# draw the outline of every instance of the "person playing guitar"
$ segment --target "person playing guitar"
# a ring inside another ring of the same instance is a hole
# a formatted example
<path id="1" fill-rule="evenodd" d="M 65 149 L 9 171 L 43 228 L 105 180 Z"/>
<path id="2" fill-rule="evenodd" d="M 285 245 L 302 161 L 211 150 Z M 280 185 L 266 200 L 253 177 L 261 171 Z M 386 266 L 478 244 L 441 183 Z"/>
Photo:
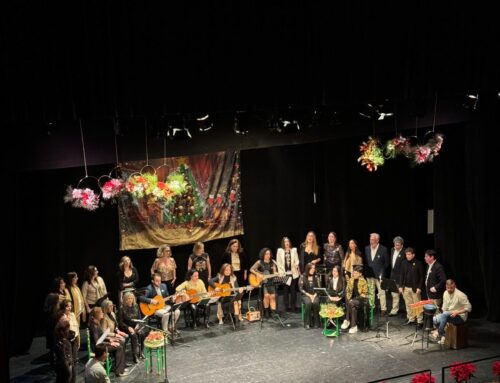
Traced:
<path id="1" fill-rule="evenodd" d="M 192 303 L 188 306 L 191 314 L 192 323 L 189 323 L 187 314 L 186 317 L 186 326 L 192 325 L 190 326 L 196 329 L 199 324 L 198 321 L 200 315 L 203 314 L 205 327 L 209 328 L 210 305 L 205 298 L 209 297 L 204 282 L 199 277 L 199 272 L 195 269 L 191 269 L 187 272 L 186 281 L 177 286 L 176 290 L 181 299 L 188 300 Z"/>
<path id="2" fill-rule="evenodd" d="M 208 281 L 209 289 L 213 289 L 214 293 L 223 296 L 229 296 L 235 293 L 241 294 L 245 291 L 245 287 L 239 287 L 236 275 L 232 272 L 234 271 L 230 263 L 224 263 L 221 268 L 217 276 Z M 233 301 L 233 312 L 236 325 L 238 325 L 241 318 L 241 314 L 240 310 L 241 304 L 241 300 Z M 223 312 L 222 304 L 219 300 L 217 308 L 217 316 L 219 320 L 219 324 L 223 325 Z"/>
<path id="3" fill-rule="evenodd" d="M 155 315 L 161 318 L 162 325 L 162 329 L 167 332 L 169 331 L 169 321 L 171 313 L 171 307 L 165 304 L 172 298 L 169 294 L 168 288 L 166 284 L 161 282 L 161 274 L 156 272 L 152 274 L 152 280 L 151 284 L 147 286 L 145 295 L 138 298 L 141 303 L 141 310 L 149 309 Z M 180 311 L 178 308 L 174 314 L 174 320 L 176 323 L 180 315 Z"/>
<path id="4" fill-rule="evenodd" d="M 259 254 L 259 260 L 250 268 L 250 272 L 264 280 L 266 275 L 277 274 L 278 270 L 277 265 L 272 258 L 272 251 L 268 248 L 263 248 Z M 273 319 L 277 317 L 276 308 L 276 289 L 271 280 L 268 279 L 267 283 L 262 283 L 263 293 L 263 299 L 264 315 L 268 318 L 269 307 L 270 307 Z"/>

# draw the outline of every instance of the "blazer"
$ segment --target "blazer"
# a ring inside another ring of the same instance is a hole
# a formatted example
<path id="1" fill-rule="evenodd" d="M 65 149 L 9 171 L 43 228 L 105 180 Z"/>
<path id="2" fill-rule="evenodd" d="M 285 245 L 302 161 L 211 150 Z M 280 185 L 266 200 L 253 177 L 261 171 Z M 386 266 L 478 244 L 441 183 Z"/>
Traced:
<path id="1" fill-rule="evenodd" d="M 243 251 L 239 253 L 240 263 L 240 271 L 244 272 L 242 271 L 248 270 L 249 267 L 248 258 L 245 252 Z M 225 252 L 224 253 L 222 257 L 222 264 L 227 263 L 232 265 L 231 258 L 232 260 L 231 253 Z"/>
<path id="2" fill-rule="evenodd" d="M 151 303 L 152 298 L 154 298 L 157 294 L 155 287 L 152 283 L 146 287 L 146 291 L 145 295 L 141 296 L 139 296 L 139 301 L 147 304 Z M 166 297 L 170 294 L 169 293 L 167 286 L 165 283 L 161 283 L 160 286 L 160 290 L 162 294 L 162 297 Z"/>
<path id="3" fill-rule="evenodd" d="M 299 263 L 299 259 L 297 250 L 295 247 L 290 250 L 291 260 L 291 267 L 292 275 L 293 279 L 297 279 L 300 275 Z M 278 248 L 276 258 L 276 262 L 278 266 L 278 273 L 285 273 L 285 252 L 283 248 Z"/>
<path id="4" fill-rule="evenodd" d="M 395 250 L 394 248 L 391 248 L 389 261 L 390 269 L 390 279 L 391 279 L 395 280 L 398 285 L 401 277 L 401 272 L 402 272 L 401 268 L 403 260 L 405 260 L 405 250 L 406 249 L 402 248 L 397 257 L 394 266 L 392 265 L 393 259 L 393 257 Z"/>
<path id="5" fill-rule="evenodd" d="M 367 278 L 383 278 L 387 276 L 387 270 L 390 263 L 389 260 L 389 256 L 387 248 L 384 246 L 379 244 L 378 248 L 373 261 L 371 257 L 371 248 L 369 245 L 365 247 L 365 258 L 367 267 L 365 273 L 364 273 Z"/>
<path id="6" fill-rule="evenodd" d="M 401 270 L 399 282 L 399 287 L 403 288 L 407 287 L 412 289 L 413 292 L 416 292 L 417 288 L 423 290 L 424 280 L 424 271 L 422 262 L 415 258 L 410 262 L 406 259 L 403 260 L 401 264 Z"/>
<path id="7" fill-rule="evenodd" d="M 338 281 L 336 289 L 333 288 L 333 277 L 328 280 L 327 288 L 329 292 L 333 292 L 333 295 L 336 296 L 343 298 L 345 296 L 346 292 L 346 282 L 344 278 L 340 277 L 339 276 L 339 281 Z"/>
<path id="8" fill-rule="evenodd" d="M 428 298 L 433 299 L 438 299 L 442 298 L 445 288 L 446 281 L 446 277 L 444 269 L 442 265 L 436 260 L 432 266 L 429 276 L 426 276 L 430 266 L 428 266 L 424 278 L 426 282 L 426 290 Z M 434 293 L 430 291 L 430 287 L 434 287 L 438 291 Z"/>

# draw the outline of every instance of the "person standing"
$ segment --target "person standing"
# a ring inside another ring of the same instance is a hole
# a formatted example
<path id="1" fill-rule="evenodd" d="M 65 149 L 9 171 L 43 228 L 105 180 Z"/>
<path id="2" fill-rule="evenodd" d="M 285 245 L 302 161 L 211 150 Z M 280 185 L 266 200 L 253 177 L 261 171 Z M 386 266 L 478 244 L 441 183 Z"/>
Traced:
<path id="1" fill-rule="evenodd" d="M 163 244 L 158 248 L 157 253 L 157 257 L 154 262 L 151 268 L 151 276 L 156 272 L 161 274 L 161 282 L 167 285 L 170 291 L 174 291 L 174 289 L 176 278 L 176 270 L 177 266 L 174 258 L 173 258 L 171 249 L 169 245 Z"/>
<path id="2" fill-rule="evenodd" d="M 291 240 L 287 237 L 283 237 L 281 241 L 281 246 L 277 251 L 276 261 L 279 273 L 291 277 L 290 283 L 285 283 L 284 288 L 284 293 L 283 298 L 286 309 L 291 312 L 295 311 L 296 303 L 296 295 L 299 276 L 300 278 L 299 261 L 298 255 L 296 247 L 292 247 Z"/>
<path id="3" fill-rule="evenodd" d="M 376 288 L 380 303 L 381 314 L 386 316 L 387 310 L 386 297 L 385 290 L 382 290 L 381 285 L 381 280 L 387 276 L 387 271 L 389 264 L 389 256 L 387 248 L 379 243 L 380 239 L 380 235 L 377 233 L 372 233 L 370 236 L 370 245 L 365 247 L 366 271 L 365 275 L 366 275 L 368 283 L 372 283 Z"/>
<path id="4" fill-rule="evenodd" d="M 315 265 L 320 264 L 321 260 L 320 248 L 317 242 L 316 236 L 313 231 L 309 231 L 306 236 L 305 240 L 300 246 L 299 262 L 300 264 L 300 272 L 303 273 L 305 269 L 305 265 L 309 263 L 313 263 Z"/>
<path id="5" fill-rule="evenodd" d="M 393 240 L 394 247 L 391 248 L 390 263 L 390 279 L 394 280 L 398 286 L 398 292 L 391 292 L 392 300 L 392 307 L 390 311 L 389 316 L 397 316 L 399 309 L 400 295 L 399 288 L 399 284 L 401 277 L 401 265 L 404 259 L 404 241 L 402 237 L 396 236 Z"/>
<path id="6" fill-rule="evenodd" d="M 348 244 L 347 252 L 346 252 L 343 264 L 342 265 L 345 275 L 347 281 L 352 275 L 353 269 L 355 266 L 363 266 L 363 260 L 361 252 L 358 247 L 357 240 L 351 239 Z"/>
<path id="7" fill-rule="evenodd" d="M 405 249 L 405 258 L 401 264 L 401 270 L 399 282 L 399 291 L 403 296 L 405 303 L 408 322 L 407 323 L 408 325 L 415 324 L 416 320 L 418 324 L 423 324 L 423 315 L 421 312 L 416 318 L 411 311 L 410 305 L 421 301 L 421 291 L 424 281 L 424 271 L 422 262 L 415 258 L 415 252 L 413 248 L 409 247 Z"/>
<path id="8" fill-rule="evenodd" d="M 444 293 L 446 280 L 446 275 L 443 267 L 436 259 L 437 255 L 435 250 L 429 249 L 431 250 L 426 250 L 424 258 L 428 266 L 425 279 L 425 284 L 427 296 L 428 298 L 433 300 L 435 305 L 437 306 L 439 311 L 441 309 L 443 293 Z"/>
<path id="9" fill-rule="evenodd" d="M 123 256 L 120 261 L 119 266 L 118 276 L 119 294 L 118 298 L 120 303 L 122 302 L 122 296 L 124 292 L 129 291 L 134 291 L 138 285 L 139 281 L 139 274 L 137 270 L 133 265 L 131 259 L 127 256 Z"/>
<path id="10" fill-rule="evenodd" d="M 211 267 L 209 254 L 204 251 L 204 246 L 203 242 L 196 242 L 193 248 L 193 253 L 189 256 L 187 268 L 188 270 L 195 269 L 198 273 L 200 281 L 203 281 L 205 286 L 208 284 L 208 280 L 211 279 Z"/>
<path id="11" fill-rule="evenodd" d="M 237 278 L 239 286 L 244 286 L 247 279 L 248 273 L 248 259 L 243 249 L 239 240 L 235 238 L 230 240 L 226 249 L 222 257 L 222 264 L 230 264 L 234 274 Z"/>

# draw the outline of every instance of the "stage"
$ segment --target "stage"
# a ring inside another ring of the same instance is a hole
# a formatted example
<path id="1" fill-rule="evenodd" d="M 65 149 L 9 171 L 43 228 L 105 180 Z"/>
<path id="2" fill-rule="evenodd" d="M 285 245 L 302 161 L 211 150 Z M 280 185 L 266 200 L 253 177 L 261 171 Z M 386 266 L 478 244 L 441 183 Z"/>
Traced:
<path id="1" fill-rule="evenodd" d="M 168 377 L 170 383 L 191 381 L 218 383 L 222 381 L 249 382 L 365 382 L 429 368 L 439 377 L 442 366 L 458 361 L 466 361 L 500 354 L 500 324 L 472 318 L 469 324 L 469 347 L 461 350 L 444 349 L 432 342 L 421 352 L 421 341 L 411 346 L 415 327 L 403 325 L 406 320 L 401 313 L 399 317 L 390 317 L 389 340 L 385 336 L 385 320 L 379 331 L 372 330 L 353 334 L 342 333 L 339 338 L 328 338 L 322 335 L 322 329 L 303 329 L 300 313 L 283 314 L 285 327 L 270 319 L 264 320 L 262 330 L 259 322 L 245 322 L 234 332 L 230 324 L 218 325 L 212 312 L 213 325 L 209 329 L 201 328 L 196 330 L 180 329 L 184 346 L 180 342 L 174 346 L 168 345 L 167 357 Z M 29 354 L 10 358 L 11 382 L 55 382 L 55 376 L 46 362 L 45 338 L 37 336 L 34 340 Z M 156 374 L 146 374 L 143 360 L 126 377 L 116 378 L 111 373 L 111 380 L 119 382 L 160 382 L 164 379 Z M 77 382 L 83 382 L 83 364 L 79 364 Z M 85 331 L 82 331 L 82 350 L 86 350 Z M 80 351 L 81 362 L 86 362 L 86 352 Z M 127 351 L 127 360 L 131 360 L 130 351 Z M 183 326 L 182 316 L 178 325 Z"/>

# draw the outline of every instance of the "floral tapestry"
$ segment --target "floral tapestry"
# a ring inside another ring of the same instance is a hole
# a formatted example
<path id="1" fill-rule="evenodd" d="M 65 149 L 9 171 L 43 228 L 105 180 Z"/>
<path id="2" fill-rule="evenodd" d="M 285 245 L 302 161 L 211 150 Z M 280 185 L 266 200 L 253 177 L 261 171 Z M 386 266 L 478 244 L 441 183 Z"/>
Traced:
<path id="1" fill-rule="evenodd" d="M 121 164 L 122 177 L 126 180 L 125 185 L 126 192 L 118 199 L 121 250 L 155 248 L 165 243 L 172 246 L 236 236 L 243 234 L 243 226 L 241 208 L 240 173 L 240 151 L 227 151 L 186 157 L 179 157 L 151 160 L 147 164 L 143 162 L 131 162 Z"/>

